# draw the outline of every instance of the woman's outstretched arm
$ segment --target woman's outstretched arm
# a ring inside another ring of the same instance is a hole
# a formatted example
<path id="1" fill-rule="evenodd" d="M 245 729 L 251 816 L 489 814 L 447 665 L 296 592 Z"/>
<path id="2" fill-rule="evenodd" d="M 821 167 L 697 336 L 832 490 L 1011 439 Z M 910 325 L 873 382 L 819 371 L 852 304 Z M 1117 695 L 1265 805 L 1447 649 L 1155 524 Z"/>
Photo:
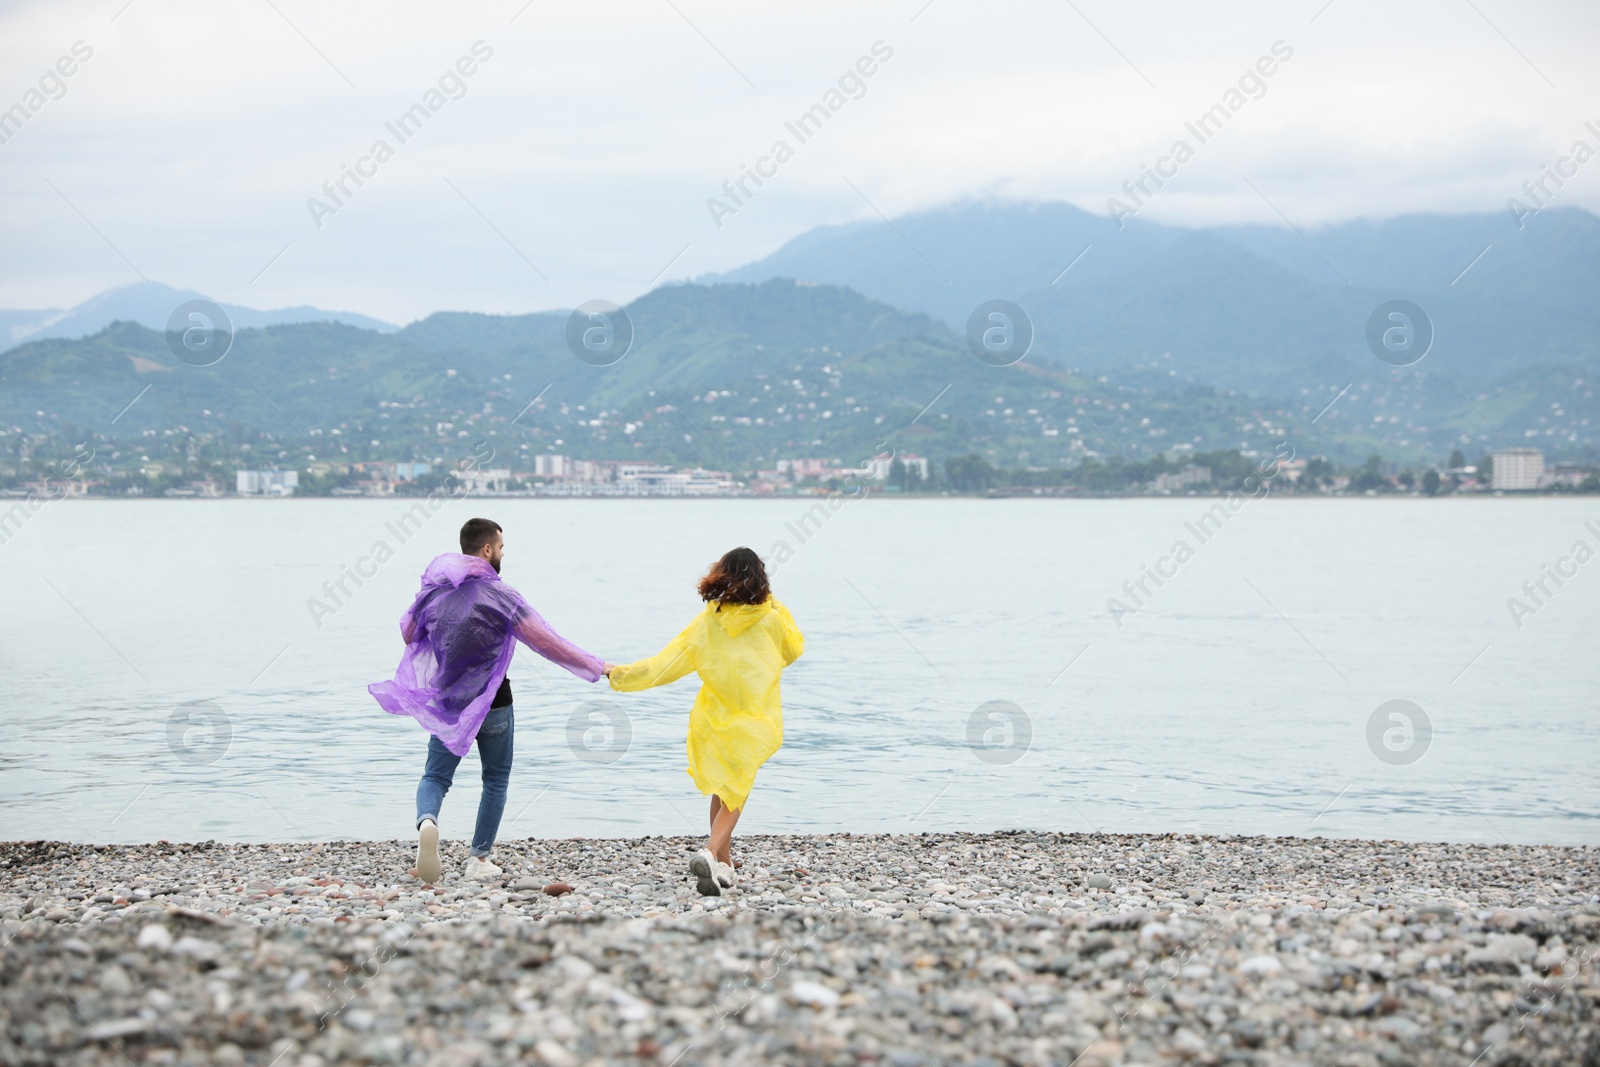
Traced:
<path id="1" fill-rule="evenodd" d="M 611 687 L 618 692 L 638 691 L 671 683 L 694 671 L 697 666 L 692 632 L 702 623 L 698 618 L 656 655 L 633 663 L 613 666 L 609 675 Z"/>

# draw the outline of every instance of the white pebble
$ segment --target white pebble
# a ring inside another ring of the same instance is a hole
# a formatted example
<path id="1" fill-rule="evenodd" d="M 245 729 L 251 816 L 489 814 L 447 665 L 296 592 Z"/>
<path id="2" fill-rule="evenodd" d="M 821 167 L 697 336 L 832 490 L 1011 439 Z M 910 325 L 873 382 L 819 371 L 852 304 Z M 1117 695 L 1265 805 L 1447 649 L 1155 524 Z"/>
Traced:
<path id="1" fill-rule="evenodd" d="M 804 980 L 798 980 L 791 985 L 790 993 L 791 999 L 798 1003 L 820 1008 L 830 1008 L 836 1005 L 841 997 L 837 992 L 820 983 Z"/>
<path id="2" fill-rule="evenodd" d="M 144 949 L 152 949 L 158 951 L 166 951 L 170 949 L 173 943 L 173 937 L 164 925 L 158 924 L 149 924 L 142 928 L 137 940 L 137 947 Z"/>

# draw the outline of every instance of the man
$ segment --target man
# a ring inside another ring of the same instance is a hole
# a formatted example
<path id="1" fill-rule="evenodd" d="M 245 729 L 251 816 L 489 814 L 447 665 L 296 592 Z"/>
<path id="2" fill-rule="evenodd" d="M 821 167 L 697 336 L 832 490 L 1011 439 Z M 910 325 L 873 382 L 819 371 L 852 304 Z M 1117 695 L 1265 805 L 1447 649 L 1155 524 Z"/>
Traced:
<path id="1" fill-rule="evenodd" d="M 438 816 L 460 760 L 476 739 L 482 768 L 482 793 L 465 877 L 493 881 L 504 871 L 490 859 L 505 804 L 513 754 L 514 718 L 511 688 L 506 673 L 518 640 L 547 659 L 592 684 L 611 666 L 565 640 L 513 589 L 499 579 L 504 550 L 503 528 L 491 520 L 473 517 L 460 530 L 461 553 L 443 553 L 432 561 L 422 577 L 422 588 L 399 623 L 406 648 L 393 680 L 369 686 L 369 691 L 387 712 L 414 716 L 430 733 L 426 766 L 416 795 L 417 878 L 431 884 L 440 877 Z"/>

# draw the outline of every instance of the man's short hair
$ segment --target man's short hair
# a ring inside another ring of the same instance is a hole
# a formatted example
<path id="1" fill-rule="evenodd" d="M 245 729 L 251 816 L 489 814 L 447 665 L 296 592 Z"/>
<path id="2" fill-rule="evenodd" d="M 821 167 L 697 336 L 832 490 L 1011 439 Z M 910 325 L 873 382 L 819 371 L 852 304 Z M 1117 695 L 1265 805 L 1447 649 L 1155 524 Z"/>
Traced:
<path id="1" fill-rule="evenodd" d="M 486 518 L 471 518 L 462 526 L 460 533 L 460 542 L 461 552 L 466 555 L 478 555 L 484 546 L 493 543 L 496 534 L 502 532 L 502 527 L 497 523 Z"/>

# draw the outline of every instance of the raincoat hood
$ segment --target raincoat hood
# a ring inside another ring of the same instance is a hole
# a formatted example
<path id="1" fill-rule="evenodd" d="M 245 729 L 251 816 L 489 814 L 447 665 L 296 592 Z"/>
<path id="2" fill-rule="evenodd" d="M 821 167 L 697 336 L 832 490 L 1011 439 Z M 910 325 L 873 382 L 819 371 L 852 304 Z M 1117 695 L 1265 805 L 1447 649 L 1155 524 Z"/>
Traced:
<path id="1" fill-rule="evenodd" d="M 500 580 L 500 575 L 487 560 L 479 556 L 471 556 L 459 553 L 445 553 L 436 557 L 427 567 L 422 577 L 422 586 L 427 587 L 448 587 L 457 588 L 470 579 Z"/>
<path id="2" fill-rule="evenodd" d="M 738 637 L 773 610 L 773 603 L 770 598 L 761 604 L 721 604 L 714 602 L 707 605 L 707 612 L 712 619 L 716 620 L 731 637 Z"/>

